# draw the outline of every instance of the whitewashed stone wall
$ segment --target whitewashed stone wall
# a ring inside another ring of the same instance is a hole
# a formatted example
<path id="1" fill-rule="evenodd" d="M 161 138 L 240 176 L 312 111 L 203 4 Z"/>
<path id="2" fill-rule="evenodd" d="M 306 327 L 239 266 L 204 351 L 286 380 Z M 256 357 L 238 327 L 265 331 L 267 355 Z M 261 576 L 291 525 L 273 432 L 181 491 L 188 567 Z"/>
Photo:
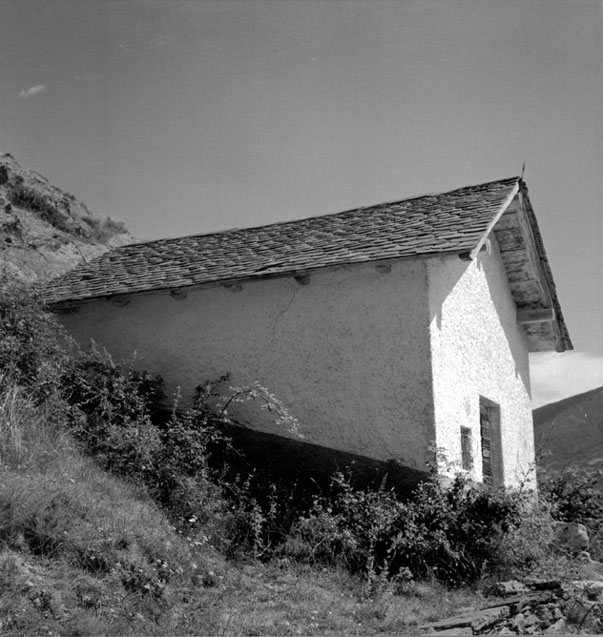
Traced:
<path id="1" fill-rule="evenodd" d="M 397 459 L 411 467 L 424 470 L 429 446 L 435 437 L 430 359 L 429 305 L 426 261 L 398 261 L 388 272 L 369 264 L 314 272 L 306 286 L 291 277 L 260 280 L 229 289 L 218 287 L 189 291 L 185 299 L 177 300 L 165 293 L 133 296 L 129 305 L 121 307 L 102 301 L 82 306 L 77 313 L 62 316 L 63 322 L 82 344 L 93 339 L 119 360 L 136 352 L 138 367 L 163 376 L 171 393 L 179 386 L 187 400 L 196 385 L 230 371 L 233 385 L 244 385 L 257 381 L 276 395 L 299 422 L 306 441 L 382 460 Z M 248 416 L 258 428 L 288 436 L 288 432 L 264 412 Z"/>
<path id="2" fill-rule="evenodd" d="M 523 334 L 516 322 L 516 311 L 496 243 L 493 238 L 491 255 L 481 251 L 476 261 L 466 262 L 455 256 L 430 259 L 428 263 L 429 278 L 430 324 L 437 447 L 444 450 L 448 461 L 457 470 L 461 464 L 461 447 L 460 426 L 471 427 L 473 447 L 473 472 L 476 479 L 481 480 L 482 470 L 479 405 L 480 395 L 500 405 L 504 485 L 517 485 L 529 475 L 529 485 L 533 486 L 534 440 L 531 407 L 528 356 Z"/>

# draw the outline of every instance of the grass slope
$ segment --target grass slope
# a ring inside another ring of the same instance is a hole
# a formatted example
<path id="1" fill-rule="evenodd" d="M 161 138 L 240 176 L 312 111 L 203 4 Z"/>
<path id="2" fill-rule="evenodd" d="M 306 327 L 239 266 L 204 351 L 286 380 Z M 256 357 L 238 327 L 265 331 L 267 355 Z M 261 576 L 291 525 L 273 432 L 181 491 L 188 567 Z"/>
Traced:
<path id="1" fill-rule="evenodd" d="M 460 607 L 478 606 L 482 599 L 471 589 L 451 591 L 438 584 L 406 584 L 377 597 L 366 597 L 363 582 L 343 570 L 294 565 L 283 559 L 267 565 L 252 559 L 227 560 L 207 542 L 191 542 L 177 533 L 160 511 L 139 488 L 106 474 L 75 448 L 69 439 L 16 389 L 0 403 L 1 440 L 0 453 L 0 633 L 4 634 L 43 635 L 176 634 L 365 634 L 406 632 L 421 623 L 452 614 Z"/>
<path id="2" fill-rule="evenodd" d="M 12 389 L 0 401 L 0 633 L 8 635 L 358 635 L 416 633 L 419 625 L 483 606 L 483 581 L 474 587 L 450 588 L 435 581 L 399 581 L 367 594 L 366 582 L 337 567 L 308 566 L 283 557 L 264 563 L 242 553 L 229 560 L 215 547 L 220 545 L 198 533 L 193 541 L 176 532 L 164 515 L 140 488 L 105 473 L 89 458 L 83 456 L 54 421 L 54 408 L 46 410 L 33 405 L 22 390 Z"/>
<path id="3" fill-rule="evenodd" d="M 594 466 L 603 468 L 603 387 L 538 408 L 533 412 L 536 443 L 537 448 L 544 451 L 543 464 L 556 471 L 571 466 L 580 467 Z"/>

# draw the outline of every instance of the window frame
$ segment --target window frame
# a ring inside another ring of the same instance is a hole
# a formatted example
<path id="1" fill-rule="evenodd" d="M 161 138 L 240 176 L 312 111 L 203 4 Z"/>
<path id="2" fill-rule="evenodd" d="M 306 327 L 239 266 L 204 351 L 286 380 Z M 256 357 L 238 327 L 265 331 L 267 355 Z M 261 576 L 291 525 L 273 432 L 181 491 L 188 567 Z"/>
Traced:
<path id="1" fill-rule="evenodd" d="M 502 486 L 504 482 L 504 470 L 502 452 L 501 419 L 501 412 L 500 405 L 480 394 L 479 403 L 480 446 L 482 465 L 482 482 L 493 487 Z"/>

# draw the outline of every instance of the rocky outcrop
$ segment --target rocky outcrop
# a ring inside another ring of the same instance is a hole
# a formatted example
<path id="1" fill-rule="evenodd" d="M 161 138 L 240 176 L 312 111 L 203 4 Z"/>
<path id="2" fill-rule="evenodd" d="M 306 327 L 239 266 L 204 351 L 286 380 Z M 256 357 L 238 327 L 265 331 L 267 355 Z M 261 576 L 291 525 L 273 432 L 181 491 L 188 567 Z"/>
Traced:
<path id="1" fill-rule="evenodd" d="M 74 196 L 53 185 L 41 174 L 23 167 L 9 154 L 2 154 L 0 158 L 0 271 L 6 276 L 30 282 L 50 279 L 71 269 L 82 260 L 88 260 L 115 246 L 135 242 L 134 238 L 128 233 L 123 223 L 96 216 Z"/>
<path id="2" fill-rule="evenodd" d="M 590 541 L 586 527 L 582 524 L 574 522 L 554 522 L 555 541 L 558 546 L 574 555 L 580 554 L 588 549 Z"/>
<path id="3" fill-rule="evenodd" d="M 579 632 L 601 634 L 603 627 L 603 581 L 576 581 L 565 584 L 555 580 L 547 581 L 533 579 L 522 582 L 500 582 L 490 589 L 490 593 L 504 598 L 498 601 L 471 612 L 421 626 L 423 630 L 438 635 L 555 635 Z M 510 596 L 500 594 L 510 590 Z"/>

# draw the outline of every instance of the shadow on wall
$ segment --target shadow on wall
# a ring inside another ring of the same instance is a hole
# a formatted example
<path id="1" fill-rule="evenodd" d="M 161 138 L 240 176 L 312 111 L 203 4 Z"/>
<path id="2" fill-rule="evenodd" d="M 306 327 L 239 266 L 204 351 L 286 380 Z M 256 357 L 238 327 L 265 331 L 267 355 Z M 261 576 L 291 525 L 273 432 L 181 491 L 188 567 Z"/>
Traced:
<path id="1" fill-rule="evenodd" d="M 525 336 L 522 338 L 517 338 L 517 331 L 523 332 L 521 326 L 518 326 L 515 320 L 511 322 L 503 320 L 500 317 L 509 316 L 504 307 L 505 301 L 501 294 L 497 294 L 494 285 L 493 277 L 487 276 L 486 280 L 499 320 L 501 327 L 504 332 L 511 351 L 512 356 L 515 363 L 515 378 L 520 377 L 523 384 L 530 393 L 529 367 L 527 364 L 523 368 L 518 362 L 527 358 L 527 346 L 525 343 Z M 511 302 L 514 310 L 515 308 L 515 301 L 511 298 Z M 515 319 L 515 310 L 510 315 Z"/>
<path id="2" fill-rule="evenodd" d="M 439 277 L 437 281 L 438 285 L 437 289 L 429 288 L 430 306 L 429 323 L 431 326 L 435 318 L 438 331 L 442 329 L 442 324 L 443 306 L 449 295 L 463 276 L 469 267 L 471 262 L 461 260 L 456 255 L 452 257 L 447 257 L 446 277 Z M 428 285 L 433 287 L 433 281 L 430 275 L 428 278 Z"/>
<path id="3" fill-rule="evenodd" d="M 386 488 L 392 488 L 400 495 L 409 494 L 418 483 L 428 477 L 427 471 L 422 471 L 404 466 L 395 460 L 381 461 L 293 439 L 236 426 L 227 426 L 225 432 L 231 440 L 234 451 L 226 459 L 231 473 L 246 472 L 253 467 L 268 475 L 291 482 L 296 482 L 300 487 L 313 491 L 318 487 L 325 490 L 329 487 L 331 477 L 335 472 L 340 471 L 351 476 L 352 485 L 356 488 L 377 488 L 382 485 Z"/>

